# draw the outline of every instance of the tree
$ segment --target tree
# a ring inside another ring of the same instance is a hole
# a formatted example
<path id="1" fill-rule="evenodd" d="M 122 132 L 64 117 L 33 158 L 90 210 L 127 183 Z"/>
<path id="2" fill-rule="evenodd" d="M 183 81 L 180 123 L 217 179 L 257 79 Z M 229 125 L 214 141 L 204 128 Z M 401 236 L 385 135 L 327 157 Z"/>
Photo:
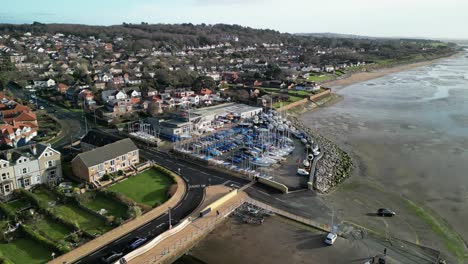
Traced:
<path id="1" fill-rule="evenodd" d="M 274 64 L 268 64 L 267 68 L 265 72 L 265 74 L 266 78 L 271 79 L 269 80 L 278 79 L 278 76 L 279 78 L 282 72 L 278 65 Z"/>
<path id="2" fill-rule="evenodd" d="M 200 92 L 202 88 L 208 88 L 213 90 L 216 89 L 216 83 L 212 77 L 208 76 L 201 76 L 197 78 L 193 81 L 192 87 L 196 93 Z"/>

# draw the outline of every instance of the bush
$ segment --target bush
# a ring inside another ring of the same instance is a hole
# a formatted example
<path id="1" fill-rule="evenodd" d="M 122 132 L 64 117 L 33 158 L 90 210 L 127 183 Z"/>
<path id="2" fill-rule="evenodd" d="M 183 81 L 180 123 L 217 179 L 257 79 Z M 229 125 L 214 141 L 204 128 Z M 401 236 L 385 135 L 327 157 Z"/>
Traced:
<path id="1" fill-rule="evenodd" d="M 102 178 L 100 178 L 104 181 L 109 181 L 111 178 L 109 174 L 104 174 Z"/>

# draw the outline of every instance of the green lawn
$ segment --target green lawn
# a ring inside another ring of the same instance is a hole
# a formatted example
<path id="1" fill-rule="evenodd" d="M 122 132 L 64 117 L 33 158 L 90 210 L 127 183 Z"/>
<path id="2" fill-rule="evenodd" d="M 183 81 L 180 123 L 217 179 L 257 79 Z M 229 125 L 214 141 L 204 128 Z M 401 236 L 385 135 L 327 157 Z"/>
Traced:
<path id="1" fill-rule="evenodd" d="M 321 82 L 326 81 L 332 79 L 332 76 L 327 74 L 324 74 L 320 75 L 312 75 L 307 78 L 310 81 L 317 82 Z"/>
<path id="2" fill-rule="evenodd" d="M 311 94 L 310 92 L 306 91 L 289 91 L 288 94 L 294 96 L 310 96 Z"/>
<path id="3" fill-rule="evenodd" d="M 33 193 L 39 200 L 46 204 L 47 204 L 50 202 L 56 201 L 58 200 L 58 196 L 49 190 L 45 189 L 46 188 L 38 187 L 40 188 L 36 188 Z"/>
<path id="4" fill-rule="evenodd" d="M 111 215 L 117 218 L 127 219 L 127 206 L 117 200 L 107 196 L 103 194 L 98 194 L 91 198 L 87 199 L 87 201 L 83 202 L 83 205 L 94 211 L 98 211 L 101 209 L 105 209 L 109 212 L 105 215 L 107 216 Z M 90 192 L 88 192 L 83 195 L 87 195 L 91 196 L 93 194 Z"/>
<path id="5" fill-rule="evenodd" d="M 144 204 L 149 206 L 153 206 L 157 203 L 162 203 L 168 199 L 166 193 L 169 187 L 173 182 L 172 178 L 168 175 L 166 175 L 154 169 L 150 169 L 138 175 L 129 178 L 121 182 L 114 185 L 109 188 L 111 190 L 122 194 L 138 203 Z"/>
<path id="6" fill-rule="evenodd" d="M 15 213 L 18 210 L 29 207 L 31 204 L 27 199 L 21 198 L 7 203 L 8 208 L 9 206 Z"/>
<path id="7" fill-rule="evenodd" d="M 29 224 L 33 229 L 34 231 L 38 231 L 38 232 L 55 241 L 58 241 L 63 239 L 68 235 L 74 231 L 68 228 L 68 227 L 57 222 L 52 219 L 46 217 L 42 217 L 42 218 L 35 219 Z"/>
<path id="8" fill-rule="evenodd" d="M 53 213 L 78 225 L 82 229 L 92 234 L 97 233 L 103 234 L 113 228 L 106 225 L 104 220 L 78 207 L 72 205 L 66 204 L 61 204 L 52 208 Z"/>
<path id="9" fill-rule="evenodd" d="M 52 250 L 40 243 L 28 238 L 17 238 L 12 242 L 7 244 L 5 243 L 0 243 L 0 254 L 10 260 L 14 263 L 22 264 L 26 264 L 45 263 L 51 259 Z"/>
<path id="10" fill-rule="evenodd" d="M 74 205 L 70 204 L 56 204 L 58 205 L 49 208 L 55 214 L 67 220 L 75 223 L 82 229 L 92 234 L 97 233 L 103 233 L 108 231 L 112 228 L 110 226 L 106 226 L 104 220 Z M 33 192 L 40 200 L 46 203 L 57 200 L 57 196 L 50 191 L 44 188 L 38 188 Z"/>

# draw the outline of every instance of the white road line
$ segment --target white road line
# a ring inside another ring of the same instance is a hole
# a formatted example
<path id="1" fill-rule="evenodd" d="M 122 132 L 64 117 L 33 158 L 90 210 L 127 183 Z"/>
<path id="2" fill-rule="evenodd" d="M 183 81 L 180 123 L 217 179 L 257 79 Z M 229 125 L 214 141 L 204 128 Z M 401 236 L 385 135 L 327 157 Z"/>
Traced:
<path id="1" fill-rule="evenodd" d="M 160 223 L 162 224 L 157 225 L 157 228 L 159 228 L 165 225 L 165 223 Z"/>
<path id="2" fill-rule="evenodd" d="M 265 195 L 270 196 L 271 196 L 271 195 L 263 191 L 259 190 L 256 190 L 259 192 Z M 277 197 L 276 199 L 278 199 Z"/>

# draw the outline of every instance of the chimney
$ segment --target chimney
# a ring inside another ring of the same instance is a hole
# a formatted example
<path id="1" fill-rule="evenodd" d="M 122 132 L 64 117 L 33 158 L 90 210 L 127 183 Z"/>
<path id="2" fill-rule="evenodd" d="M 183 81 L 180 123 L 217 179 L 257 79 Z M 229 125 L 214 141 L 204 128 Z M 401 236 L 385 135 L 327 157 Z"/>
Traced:
<path id="1" fill-rule="evenodd" d="M 12 155 L 10 151 L 6 151 L 6 158 L 8 162 L 10 162 L 12 157 Z"/>
<path id="2" fill-rule="evenodd" d="M 34 143 L 32 146 L 31 144 L 31 151 L 33 155 L 37 155 L 37 151 L 36 146 Z"/>

